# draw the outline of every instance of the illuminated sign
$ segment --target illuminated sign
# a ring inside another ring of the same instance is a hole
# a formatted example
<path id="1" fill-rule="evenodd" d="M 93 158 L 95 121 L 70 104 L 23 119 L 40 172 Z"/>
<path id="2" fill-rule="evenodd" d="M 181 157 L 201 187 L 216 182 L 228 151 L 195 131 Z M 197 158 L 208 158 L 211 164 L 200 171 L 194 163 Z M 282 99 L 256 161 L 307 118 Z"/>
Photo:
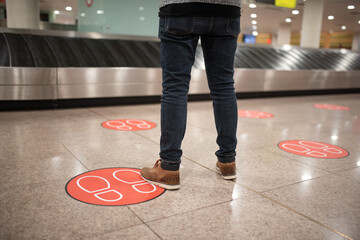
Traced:
<path id="1" fill-rule="evenodd" d="M 289 8 L 295 8 L 296 6 L 296 0 L 275 0 L 275 6 Z"/>

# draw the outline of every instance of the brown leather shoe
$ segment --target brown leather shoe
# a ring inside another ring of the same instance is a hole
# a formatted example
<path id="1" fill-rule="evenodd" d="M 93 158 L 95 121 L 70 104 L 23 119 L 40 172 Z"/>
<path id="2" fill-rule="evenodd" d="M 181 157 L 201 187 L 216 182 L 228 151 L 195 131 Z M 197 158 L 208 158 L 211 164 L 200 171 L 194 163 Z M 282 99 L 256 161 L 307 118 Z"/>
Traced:
<path id="1" fill-rule="evenodd" d="M 179 170 L 175 171 L 171 171 L 167 170 L 161 168 L 161 159 L 160 159 L 158 160 L 157 160 L 153 168 L 145 167 L 141 170 L 141 174 L 142 178 L 148 182 L 166 189 L 172 190 L 179 189 L 180 187 L 180 181 Z"/>
<path id="2" fill-rule="evenodd" d="M 222 176 L 223 178 L 227 180 L 231 180 L 236 179 L 236 168 L 235 161 L 230 163 L 222 163 L 218 161 L 217 160 L 216 167 L 218 171 Z"/>

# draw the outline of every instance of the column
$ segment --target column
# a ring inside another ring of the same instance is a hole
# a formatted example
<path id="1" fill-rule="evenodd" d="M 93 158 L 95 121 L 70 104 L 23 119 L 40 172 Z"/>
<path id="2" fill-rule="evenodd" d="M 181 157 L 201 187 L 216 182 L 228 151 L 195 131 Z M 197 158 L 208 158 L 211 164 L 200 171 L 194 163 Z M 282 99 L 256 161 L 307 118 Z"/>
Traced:
<path id="1" fill-rule="evenodd" d="M 331 45 L 331 33 L 325 33 L 324 46 L 325 49 L 329 49 Z"/>
<path id="2" fill-rule="evenodd" d="M 300 46 L 303 47 L 319 48 L 320 44 L 321 31 L 322 27 L 323 10 L 324 6 L 324 0 L 307 0 L 304 6 L 302 22 L 301 37 Z"/>
<path id="3" fill-rule="evenodd" d="M 360 33 L 354 33 L 352 44 L 352 50 L 355 51 L 360 51 Z"/>
<path id="4" fill-rule="evenodd" d="M 40 19 L 40 11 L 39 0 L 12 0 L 6 1 L 7 19 L 7 28 L 18 28 L 35 29 L 39 29 Z"/>
<path id="5" fill-rule="evenodd" d="M 281 23 L 278 29 L 277 35 L 277 41 L 276 45 L 285 45 L 285 44 L 289 45 L 291 40 L 291 24 L 289 23 Z"/>

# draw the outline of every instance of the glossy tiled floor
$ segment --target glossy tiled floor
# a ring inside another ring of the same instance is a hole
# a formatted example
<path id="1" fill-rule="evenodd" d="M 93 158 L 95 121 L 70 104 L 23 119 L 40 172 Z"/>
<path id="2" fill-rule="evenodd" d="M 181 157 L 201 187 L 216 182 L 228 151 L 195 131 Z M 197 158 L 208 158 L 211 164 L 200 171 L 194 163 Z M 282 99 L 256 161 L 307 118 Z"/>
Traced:
<path id="1" fill-rule="evenodd" d="M 57 110 L 0 112 L 0 171 L 1 175 L 0 210 L 0 239 L 360 239 L 360 94 L 238 100 L 239 109 L 264 111 L 274 114 L 274 118 L 262 119 L 239 118 L 237 157 L 237 181 L 225 181 L 215 173 L 216 132 L 212 112 L 211 102 L 189 102 L 188 126 L 183 146 L 184 153 L 181 171 L 181 189 L 177 191 L 168 191 L 154 200 L 135 205 L 108 207 L 85 204 L 70 198 L 65 191 L 65 185 L 72 177 L 90 170 L 112 167 L 128 167 L 139 168 L 153 165 L 158 156 L 160 131 L 159 126 L 148 131 L 126 132 L 109 130 L 99 126 L 102 122 L 115 119 L 143 119 L 159 123 L 160 104 L 133 106 L 124 106 Z M 286 140 L 309 140 L 327 143 L 342 147 L 350 152 L 349 156 L 339 159 L 323 159 L 300 156 L 281 150 L 276 144 Z M 350 107 L 350 111 L 326 110 L 312 107 L 317 103 L 335 104 Z"/>

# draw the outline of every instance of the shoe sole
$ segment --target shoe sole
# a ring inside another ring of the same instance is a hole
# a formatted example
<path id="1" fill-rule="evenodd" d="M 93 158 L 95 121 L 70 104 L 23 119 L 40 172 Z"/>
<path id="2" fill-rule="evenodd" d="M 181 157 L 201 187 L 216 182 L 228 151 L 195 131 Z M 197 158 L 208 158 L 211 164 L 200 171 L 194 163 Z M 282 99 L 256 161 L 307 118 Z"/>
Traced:
<path id="1" fill-rule="evenodd" d="M 176 185 L 170 185 L 154 181 L 149 180 L 144 177 L 141 175 L 142 178 L 146 181 L 150 183 L 163 188 L 169 190 L 175 190 L 180 189 L 180 184 Z"/>
<path id="2" fill-rule="evenodd" d="M 228 176 L 222 175 L 221 170 L 220 171 L 219 167 L 216 166 L 216 168 L 218 172 L 222 177 L 223 179 L 228 180 L 232 180 L 236 179 L 236 175 L 230 175 Z"/>

